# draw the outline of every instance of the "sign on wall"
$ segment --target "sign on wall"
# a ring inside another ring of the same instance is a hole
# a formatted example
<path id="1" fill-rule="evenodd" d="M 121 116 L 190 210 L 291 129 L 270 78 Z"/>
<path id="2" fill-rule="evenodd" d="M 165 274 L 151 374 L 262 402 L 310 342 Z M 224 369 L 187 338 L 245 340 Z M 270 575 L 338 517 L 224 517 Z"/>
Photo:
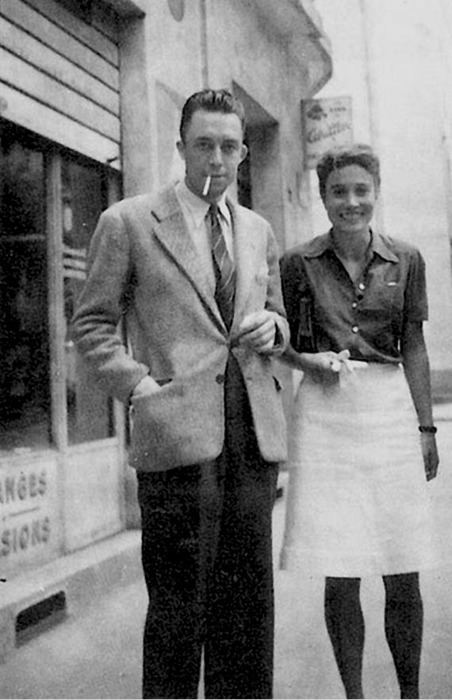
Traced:
<path id="1" fill-rule="evenodd" d="M 57 491 L 57 474 L 56 463 L 49 459 L 30 459 L 30 463 L 18 463 L 11 459 L 11 464 L 4 463 L 0 467 L 0 570 L 2 578 L 12 571 L 20 571 L 26 565 L 43 563 L 57 555 L 60 537 L 59 517 Z"/>
<path id="2" fill-rule="evenodd" d="M 305 168 L 314 168 L 320 156 L 326 151 L 333 147 L 346 145 L 351 143 L 353 139 L 352 126 L 352 102 L 349 96 L 342 97 L 306 100 L 302 102 L 302 114 L 305 160 Z"/>

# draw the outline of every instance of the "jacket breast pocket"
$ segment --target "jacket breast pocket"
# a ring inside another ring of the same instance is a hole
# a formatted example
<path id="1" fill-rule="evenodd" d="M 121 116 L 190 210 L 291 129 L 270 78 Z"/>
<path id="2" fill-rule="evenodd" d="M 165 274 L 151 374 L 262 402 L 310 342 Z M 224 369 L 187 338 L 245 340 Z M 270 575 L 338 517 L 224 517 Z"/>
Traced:
<path id="1" fill-rule="evenodd" d="M 264 266 L 263 266 L 256 272 L 255 277 L 255 283 L 259 286 L 263 286 L 267 287 L 269 274 L 268 271 L 268 266 L 266 265 Z"/>

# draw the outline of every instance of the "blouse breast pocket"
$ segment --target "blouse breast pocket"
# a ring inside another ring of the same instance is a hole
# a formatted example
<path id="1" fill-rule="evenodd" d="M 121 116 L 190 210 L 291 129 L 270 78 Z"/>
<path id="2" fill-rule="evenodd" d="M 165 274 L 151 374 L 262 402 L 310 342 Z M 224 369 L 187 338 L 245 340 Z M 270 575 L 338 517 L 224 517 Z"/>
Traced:
<path id="1" fill-rule="evenodd" d="M 385 291 L 385 295 L 387 302 L 391 307 L 395 311 L 399 312 L 403 311 L 404 297 L 404 291 L 402 283 L 400 280 L 396 281 L 396 280 L 386 282 L 384 287 Z"/>
<path id="2" fill-rule="evenodd" d="M 365 294 L 363 302 L 363 309 L 365 309 L 373 315 L 380 318 L 385 318 L 389 321 L 397 320 L 399 316 L 403 313 L 404 297 L 404 290 L 401 280 L 381 280 L 378 284 L 370 288 L 368 294 Z"/>

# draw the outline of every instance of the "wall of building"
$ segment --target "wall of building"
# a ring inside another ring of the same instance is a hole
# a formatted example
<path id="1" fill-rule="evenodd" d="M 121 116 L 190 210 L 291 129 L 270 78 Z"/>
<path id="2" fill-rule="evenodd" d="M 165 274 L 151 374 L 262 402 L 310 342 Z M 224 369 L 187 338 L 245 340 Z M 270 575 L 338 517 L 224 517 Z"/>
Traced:
<path id="1" fill-rule="evenodd" d="M 101 162 L 109 162 L 112 167 L 120 168 L 119 157 L 120 135 L 118 79 L 119 68 L 116 25 L 112 17 L 99 2 L 93 2 L 91 20 L 88 24 L 53 0 L 43 3 L 38 0 L 18 0 L 13 3 L 1 3 L 0 11 L 0 112 L 5 118 L 32 130 L 54 141 L 79 151 Z"/>
<path id="2" fill-rule="evenodd" d="M 333 75 L 316 97 L 323 98 L 342 96 L 350 96 L 352 100 L 352 112 L 353 118 L 352 131 L 354 140 L 367 143 L 372 141 L 372 129 L 371 108 L 368 83 L 367 51 L 363 31 L 363 22 L 360 0 L 345 0 L 346 12 L 342 3 L 340 9 L 333 0 L 316 0 L 316 6 L 321 14 L 326 34 L 332 36 Z M 312 229 L 315 234 L 322 233 L 330 227 L 318 191 L 318 183 L 315 171 L 310 171 L 310 178 L 312 205 L 311 211 Z"/>
<path id="3" fill-rule="evenodd" d="M 122 47 L 122 77 L 123 151 L 125 194 L 147 191 L 183 175 L 183 164 L 176 150 L 180 110 L 187 95 L 205 86 L 231 88 L 243 99 L 251 125 L 264 131 L 255 134 L 256 138 L 266 139 L 266 143 L 255 144 L 255 160 L 252 164 L 255 196 L 253 207 L 269 219 L 273 226 L 281 248 L 286 248 L 296 238 L 298 229 L 309 227 L 309 191 L 302 165 L 303 159 L 300 107 L 300 100 L 311 95 L 316 80 L 329 72 L 322 64 L 326 57 L 317 51 L 312 38 L 301 39 L 302 51 L 291 50 L 292 35 L 303 32 L 302 12 L 290 3 L 281 3 L 277 14 L 293 13 L 297 24 L 290 21 L 272 24 L 268 16 L 259 12 L 255 3 L 236 0 L 224 3 L 213 0 L 186 3 L 183 18 L 179 21 L 172 16 L 167 2 L 152 2 L 144 19 L 124 24 Z M 140 64 L 135 63 L 137 52 L 141 57 Z M 138 90 L 141 100 L 133 99 Z"/>

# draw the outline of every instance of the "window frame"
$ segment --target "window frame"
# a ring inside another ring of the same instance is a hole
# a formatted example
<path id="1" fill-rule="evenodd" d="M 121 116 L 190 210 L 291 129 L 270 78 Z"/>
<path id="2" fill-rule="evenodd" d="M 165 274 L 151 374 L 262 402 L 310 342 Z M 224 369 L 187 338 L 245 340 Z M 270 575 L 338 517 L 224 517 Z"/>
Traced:
<path id="1" fill-rule="evenodd" d="M 126 415 L 123 407 L 118 401 L 113 401 L 112 416 L 112 436 L 70 444 L 69 439 L 66 380 L 66 362 L 65 353 L 66 323 L 64 313 L 63 225 L 62 176 L 62 167 L 63 159 L 72 159 L 84 163 L 92 162 L 103 169 L 106 189 L 106 205 L 108 206 L 121 198 L 121 178 L 120 173 L 103 164 L 64 148 L 12 122 L 2 119 L 1 128 L 13 128 L 17 133 L 18 142 L 32 142 L 42 151 L 44 172 L 45 218 L 43 233 L 46 238 L 47 270 L 47 306 L 50 410 L 49 421 L 50 440 L 46 447 L 28 446 L 32 454 L 50 450 L 62 453 L 79 449 L 89 449 L 90 443 L 118 444 L 121 454 L 125 455 Z M 9 456 L 14 451 L 6 450 L 0 461 Z M 3 154 L 0 139 L 0 160 Z"/>

